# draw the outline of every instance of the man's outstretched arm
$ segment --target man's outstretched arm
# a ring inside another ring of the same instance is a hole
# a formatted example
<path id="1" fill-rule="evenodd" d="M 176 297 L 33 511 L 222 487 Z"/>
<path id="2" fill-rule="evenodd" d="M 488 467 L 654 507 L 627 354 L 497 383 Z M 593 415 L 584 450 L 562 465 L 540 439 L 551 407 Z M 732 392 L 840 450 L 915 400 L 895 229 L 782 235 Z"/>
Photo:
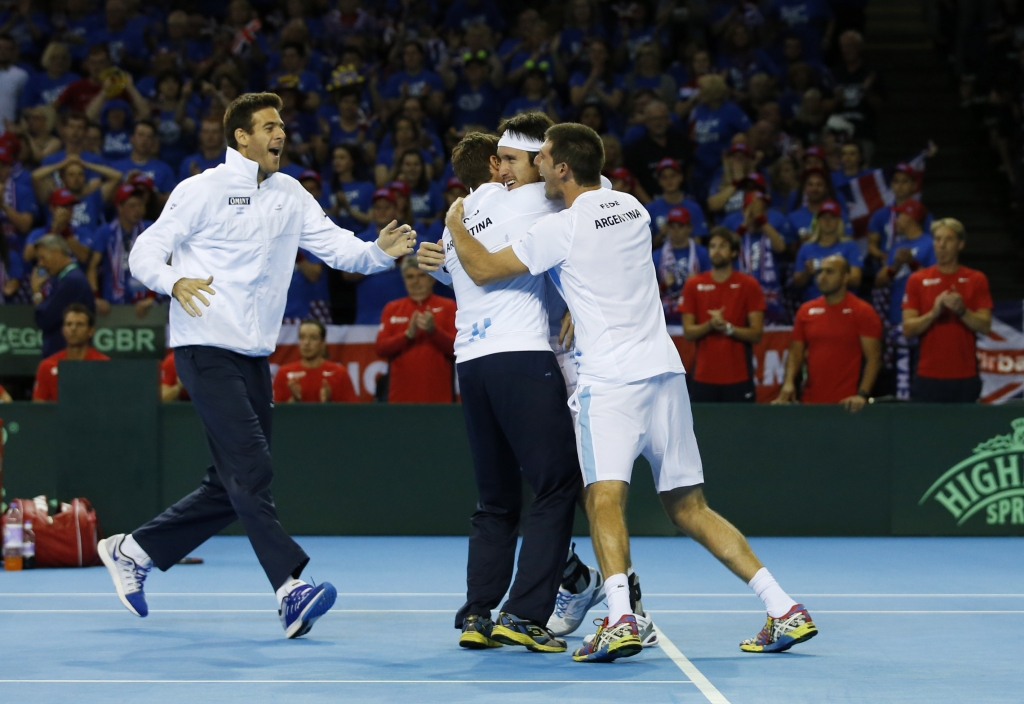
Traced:
<path id="1" fill-rule="evenodd" d="M 476 285 L 481 286 L 529 273 L 528 267 L 522 263 L 510 246 L 492 254 L 480 242 L 470 235 L 463 222 L 464 210 L 463 199 L 459 198 L 451 206 L 446 217 L 446 224 L 451 234 L 453 243 L 462 266 Z"/>

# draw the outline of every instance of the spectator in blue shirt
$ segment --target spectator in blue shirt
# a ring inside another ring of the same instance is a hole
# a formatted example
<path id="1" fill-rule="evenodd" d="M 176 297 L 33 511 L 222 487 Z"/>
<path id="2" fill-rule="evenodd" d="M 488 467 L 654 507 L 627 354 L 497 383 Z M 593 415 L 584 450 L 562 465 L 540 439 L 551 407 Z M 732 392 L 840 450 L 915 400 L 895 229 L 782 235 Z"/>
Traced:
<path id="1" fill-rule="evenodd" d="M 607 39 L 607 33 L 600 21 L 593 0 L 572 0 L 567 4 L 566 21 L 559 36 L 559 49 L 565 63 L 573 68 L 585 62 L 587 45 L 596 38 Z"/>
<path id="2" fill-rule="evenodd" d="M 376 160 L 377 146 L 372 136 L 371 126 L 361 106 L 361 97 L 365 93 L 362 78 L 354 75 L 354 71 L 344 71 L 344 76 L 339 75 L 338 71 L 333 75 L 329 90 L 329 98 L 317 111 L 321 134 L 330 146 L 349 145 L 359 150 L 363 161 L 372 163 Z M 352 83 L 341 83 L 346 80 L 352 80 Z"/>
<path id="3" fill-rule="evenodd" d="M 822 260 L 829 256 L 836 254 L 843 256 L 851 266 L 849 283 L 851 290 L 860 285 L 863 263 L 863 257 L 856 243 L 844 236 L 844 225 L 842 212 L 838 203 L 833 200 L 826 200 L 818 209 L 814 227 L 810 239 L 801 246 L 797 254 L 792 281 L 795 288 L 802 289 L 802 300 L 806 302 L 822 295 L 816 284 L 816 275 Z"/>
<path id="4" fill-rule="evenodd" d="M 201 122 L 199 130 L 199 151 L 185 158 L 181 163 L 178 175 L 179 182 L 225 162 L 225 146 L 223 126 L 219 120 L 212 118 L 206 118 Z"/>
<path id="5" fill-rule="evenodd" d="M 41 167 L 57 165 L 69 157 L 79 157 L 85 164 L 104 164 L 103 158 L 98 154 L 85 149 L 86 130 L 88 123 L 86 116 L 82 113 L 76 112 L 71 112 L 60 115 L 58 123 L 58 132 L 65 148 L 44 157 L 41 162 Z M 32 173 L 32 179 L 38 192 L 43 189 L 39 196 L 45 199 L 53 189 L 64 186 L 55 168 L 50 170 L 41 181 L 39 168 Z"/>
<path id="6" fill-rule="evenodd" d="M 411 119 L 404 117 L 399 117 L 394 122 L 392 133 L 392 146 L 386 148 L 383 144 L 379 149 L 375 169 L 375 181 L 379 188 L 397 177 L 398 165 L 395 158 L 410 149 L 420 149 L 427 164 L 431 164 L 434 156 L 424 146 L 424 139 L 419 127 Z M 433 169 L 428 166 L 428 178 L 433 178 Z"/>
<path id="7" fill-rule="evenodd" d="M 444 199 L 440 186 L 435 182 L 431 182 L 426 176 L 426 165 L 419 150 L 412 149 L 401 154 L 397 179 L 407 185 L 410 191 L 410 203 L 413 218 L 428 227 L 435 221 L 440 218 L 445 209 Z"/>
<path id="8" fill-rule="evenodd" d="M 356 147 L 348 144 L 339 144 L 332 148 L 332 172 L 330 180 L 330 213 L 339 226 L 354 232 L 361 232 L 371 221 L 370 213 L 372 195 L 375 189 L 374 184 L 369 181 L 358 179 L 357 174 L 362 172 L 362 164 L 360 152 Z"/>
<path id="9" fill-rule="evenodd" d="M 104 104 L 100 120 L 104 136 L 102 154 L 103 158 L 108 162 L 118 161 L 128 157 L 131 152 L 132 113 L 129 104 L 119 99 L 111 99 Z"/>
<path id="10" fill-rule="evenodd" d="M 38 204 L 28 178 L 24 175 L 15 175 L 15 159 L 9 147 L 5 145 L 0 147 L 0 235 L 4 236 L 7 252 L 7 267 L 8 278 L 4 294 L 10 302 L 20 288 L 18 281 L 23 274 L 22 253 L 25 235 L 31 231 L 34 222 L 38 216 Z M 14 302 L 24 302 L 15 298 Z"/>
<path id="11" fill-rule="evenodd" d="M 194 75 L 197 66 L 208 58 L 212 52 L 212 45 L 209 39 L 202 38 L 195 35 L 191 26 L 188 14 L 182 10 L 174 10 L 167 15 L 166 26 L 166 36 L 155 45 L 156 52 L 172 52 L 178 57 L 190 75 Z"/>
<path id="12" fill-rule="evenodd" d="M 918 171 L 909 164 L 900 162 L 895 168 L 890 180 L 890 187 L 894 196 L 894 205 L 880 208 L 871 215 L 868 226 L 868 252 L 880 262 L 886 261 L 895 241 L 896 233 L 894 227 L 895 218 L 894 207 L 902 205 L 914 197 L 918 189 Z M 923 226 L 926 232 L 930 232 L 932 217 L 931 213 L 927 213 Z"/>
<path id="13" fill-rule="evenodd" d="M 887 265 L 876 274 L 874 288 L 890 288 L 889 322 L 895 325 L 902 324 L 902 302 L 908 279 L 913 272 L 936 264 L 932 235 L 923 229 L 929 215 L 920 200 L 910 198 L 900 205 L 894 206 L 896 239 L 888 253 Z"/>
<path id="14" fill-rule="evenodd" d="M 715 171 L 709 184 L 708 209 L 713 218 L 720 221 L 723 216 L 742 209 L 743 191 L 741 184 L 755 169 L 755 154 L 746 142 L 736 142 L 730 145 L 722 161 L 722 166 Z M 765 186 L 763 176 L 760 176 L 761 186 Z"/>
<path id="15" fill-rule="evenodd" d="M 790 213 L 789 217 L 790 225 L 801 242 L 808 240 L 812 235 L 816 218 L 822 205 L 826 202 L 836 202 L 835 192 L 829 174 L 823 169 L 816 167 L 805 168 L 802 179 L 803 185 L 801 190 L 803 205 Z M 848 222 L 845 223 L 845 236 L 852 236 L 853 232 Z M 843 222 L 847 221 L 845 206 L 840 206 Z M 856 287 L 851 284 L 851 289 Z"/>
<path id="16" fill-rule="evenodd" d="M 73 226 L 74 207 L 78 204 L 77 198 L 66 188 L 54 190 L 49 197 L 47 224 L 34 230 L 28 234 L 23 252 L 23 258 L 27 266 L 36 260 L 36 245 L 41 238 L 49 234 L 54 234 L 62 237 L 67 241 L 72 253 L 81 265 L 88 265 L 92 251 L 82 240 L 88 240 L 86 234 L 87 228 Z"/>
<path id="17" fill-rule="evenodd" d="M 667 324 L 681 324 L 681 315 L 678 310 L 680 296 L 686 280 L 691 275 L 710 270 L 712 266 L 707 249 L 694 240 L 690 214 L 686 207 L 676 206 L 667 211 L 664 243 L 653 250 L 653 259 L 657 275 L 666 320 Z"/>
<path id="18" fill-rule="evenodd" d="M 139 24 L 129 20 L 129 8 L 126 0 L 107 0 L 105 7 L 106 23 L 90 34 L 90 42 L 95 43 L 104 43 L 109 47 L 111 60 L 114 64 L 134 73 L 144 69 L 149 51 Z"/>
<path id="19" fill-rule="evenodd" d="M 462 75 L 454 88 L 451 109 L 451 117 L 454 128 L 460 132 L 468 125 L 479 125 L 488 130 L 496 129 L 501 113 L 501 95 L 499 91 L 501 83 L 501 75 L 491 75 L 490 54 L 484 51 L 470 53 L 463 57 L 464 61 Z"/>
<path id="20" fill-rule="evenodd" d="M 296 262 L 287 294 L 285 310 L 283 316 L 285 322 L 298 322 L 311 317 L 327 324 L 331 323 L 330 312 L 327 268 L 321 260 L 311 253 L 301 248 L 296 253 Z"/>
<path id="21" fill-rule="evenodd" d="M 613 39 L 619 64 L 624 65 L 632 62 L 640 45 L 650 42 L 665 44 L 667 40 L 667 33 L 661 30 L 657 25 L 650 23 L 648 16 L 648 6 L 642 2 L 635 2 L 627 3 L 623 2 L 616 5 L 611 8 L 617 17 L 617 25 L 613 33 Z"/>
<path id="22" fill-rule="evenodd" d="M 579 110 L 584 104 L 597 103 L 607 110 L 616 111 L 621 106 L 624 96 L 620 79 L 614 75 L 610 48 L 607 38 L 594 37 L 587 48 L 587 64 L 571 75 L 569 82 L 570 100 L 573 107 Z"/>
<path id="23" fill-rule="evenodd" d="M 694 172 L 692 188 L 700 199 L 707 196 L 712 176 L 721 163 L 723 153 L 731 145 L 733 136 L 750 128 L 750 120 L 738 105 L 727 100 L 728 89 L 724 79 L 716 74 L 708 74 L 699 79 L 700 88 L 698 105 L 691 111 L 689 118 L 691 139 L 693 143 Z"/>
<path id="24" fill-rule="evenodd" d="M 155 124 L 149 120 L 140 120 L 135 125 L 131 139 L 133 150 L 128 158 L 111 164 L 112 167 L 122 171 L 127 179 L 136 173 L 143 174 L 153 180 L 156 203 L 161 209 L 177 182 L 173 171 L 169 165 L 157 158 L 160 145 Z"/>
<path id="25" fill-rule="evenodd" d="M 722 226 L 734 231 L 739 237 L 739 253 L 736 269 L 757 279 L 765 298 L 765 320 L 777 324 L 788 323 L 782 286 L 787 270 L 786 263 L 778 256 L 787 250 L 789 229 L 785 216 L 768 206 L 770 200 L 762 190 L 749 190 L 744 194 L 742 210 L 732 213 L 723 220 Z"/>
<path id="26" fill-rule="evenodd" d="M 167 72 L 157 75 L 155 83 L 156 93 L 152 101 L 152 118 L 156 127 L 159 140 L 159 158 L 173 169 L 178 169 L 194 139 L 199 115 L 194 110 L 195 105 L 192 101 L 192 84 L 183 85 L 181 76 L 176 72 Z"/>
<path id="27" fill-rule="evenodd" d="M 282 46 L 280 58 L 281 69 L 273 73 L 270 79 L 272 85 L 274 80 L 282 76 L 294 76 L 298 78 L 296 87 L 303 95 L 305 104 L 314 109 L 319 106 L 319 99 L 323 91 L 322 81 L 317 74 L 307 69 L 307 50 L 304 44 L 296 42 L 289 42 Z"/>
<path id="28" fill-rule="evenodd" d="M 640 90 L 652 90 L 658 98 L 667 104 L 672 105 L 677 97 L 678 89 L 675 79 L 663 71 L 661 54 L 661 50 L 658 44 L 649 41 L 639 46 L 636 51 L 636 59 L 634 63 L 634 70 L 625 74 L 622 79 L 621 86 L 628 98 L 633 96 Z"/>
<path id="29" fill-rule="evenodd" d="M 742 94 L 748 92 L 750 79 L 754 74 L 761 73 L 773 75 L 777 72 L 777 68 L 769 56 L 754 45 L 750 31 L 744 23 L 735 23 L 726 29 L 725 37 L 717 61 L 717 68 L 726 75 L 734 90 Z"/>
<path id="30" fill-rule="evenodd" d="M 835 22 L 828 0 L 772 0 L 767 13 L 767 18 L 775 22 L 783 28 L 786 33 L 800 37 L 805 55 L 816 59 L 830 46 L 835 30 Z"/>
<path id="31" fill-rule="evenodd" d="M 96 301 L 97 309 L 102 315 L 109 311 L 110 305 L 135 304 L 141 317 L 155 301 L 149 290 L 131 274 L 128 263 L 130 252 L 140 234 L 153 223 L 144 219 L 147 194 L 145 189 L 130 183 L 124 183 L 116 191 L 114 197 L 116 216 L 110 222 L 94 230 L 87 244 L 94 251 L 99 253 L 98 266 L 90 268 L 88 273 L 90 281 L 100 293 Z"/>
<path id="32" fill-rule="evenodd" d="M 19 55 L 24 59 L 33 60 L 40 55 L 45 38 L 51 34 L 52 30 L 48 16 L 37 3 L 30 0 L 20 0 L 14 3 L 7 3 L 7 8 L 0 12 L 0 30 L 17 44 Z"/>
<path id="33" fill-rule="evenodd" d="M 22 107 L 29 107 L 52 104 L 68 85 L 81 78 L 78 74 L 71 71 L 71 56 L 67 46 L 60 42 L 54 41 L 49 43 L 43 53 L 40 63 L 44 70 L 40 72 L 32 73 L 24 88 L 21 98 Z"/>
<path id="34" fill-rule="evenodd" d="M 787 216 L 796 209 L 800 195 L 798 172 L 796 163 L 792 156 L 784 154 L 769 168 L 770 184 L 769 190 L 770 200 L 775 209 Z"/>
<path id="35" fill-rule="evenodd" d="M 346 280 L 357 283 L 357 309 L 354 324 L 379 325 L 384 305 L 393 300 L 403 297 L 405 288 L 398 266 L 394 266 L 389 270 L 371 275 L 343 272 L 343 276 Z M 373 193 L 373 204 L 371 210 L 371 225 L 356 235 L 365 241 L 375 241 L 378 236 L 379 229 L 394 220 L 401 220 L 396 198 L 394 192 L 388 188 L 381 188 Z"/>
<path id="36" fill-rule="evenodd" d="M 403 69 L 391 75 L 381 92 L 381 96 L 385 99 L 388 113 L 393 113 L 398 110 L 402 99 L 408 96 L 421 97 L 424 101 L 424 106 L 430 115 L 440 114 L 443 104 L 445 88 L 441 77 L 425 68 L 425 50 L 417 40 L 407 40 L 402 49 L 402 59 Z"/>
<path id="37" fill-rule="evenodd" d="M 656 169 L 657 179 L 662 194 L 645 205 L 651 220 L 652 241 L 655 247 L 661 247 L 667 235 L 668 214 L 670 210 L 680 207 L 687 211 L 691 233 L 693 237 L 701 239 L 707 236 L 708 230 L 704 212 L 697 202 L 686 197 L 682 188 L 684 177 L 682 167 L 678 160 L 667 157 L 658 162 Z"/>
<path id="38" fill-rule="evenodd" d="M 755 211 L 753 217 L 757 220 L 759 225 L 769 229 L 774 229 L 780 237 L 772 242 L 784 242 L 783 247 L 775 250 L 779 252 L 784 250 L 786 245 L 797 245 L 798 239 L 787 217 L 774 207 L 768 207 L 771 202 L 765 177 L 757 172 L 752 172 L 739 181 L 737 195 L 740 207 L 727 215 L 721 221 L 721 225 L 741 235 L 740 228 L 745 224 L 749 230 L 752 207 Z M 752 198 L 756 198 L 756 203 L 752 203 Z"/>
<path id="39" fill-rule="evenodd" d="M 838 189 L 850 182 L 858 179 L 862 176 L 871 172 L 871 170 L 864 168 L 862 151 L 859 142 L 851 142 L 842 145 L 840 155 L 841 167 L 833 171 L 831 175 L 834 188 Z"/>

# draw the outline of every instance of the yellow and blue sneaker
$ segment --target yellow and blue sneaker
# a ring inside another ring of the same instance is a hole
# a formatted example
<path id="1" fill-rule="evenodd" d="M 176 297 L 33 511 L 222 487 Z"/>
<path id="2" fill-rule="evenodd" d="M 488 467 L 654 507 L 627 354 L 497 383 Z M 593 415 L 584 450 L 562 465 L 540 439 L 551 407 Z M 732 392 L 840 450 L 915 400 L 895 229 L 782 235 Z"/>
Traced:
<path id="1" fill-rule="evenodd" d="M 766 624 L 756 637 L 742 641 L 739 648 L 746 652 L 782 652 L 817 635 L 818 631 L 807 610 L 802 604 L 796 604 L 783 616 L 776 618 L 768 616 Z"/>
<path id="2" fill-rule="evenodd" d="M 576 650 L 573 655 L 573 659 L 577 662 L 612 662 L 617 659 L 635 655 L 643 650 L 643 644 L 639 634 L 639 630 L 636 618 L 633 614 L 625 614 L 613 626 L 609 627 L 607 617 L 602 620 L 595 619 L 595 624 L 599 626 L 596 634 L 584 640 L 584 645 Z"/>
<path id="3" fill-rule="evenodd" d="M 502 644 L 491 637 L 494 624 L 490 618 L 476 615 L 468 615 L 463 622 L 462 634 L 459 639 L 459 645 L 464 648 L 472 649 L 501 648 Z"/>
<path id="4" fill-rule="evenodd" d="M 565 641 L 554 636 L 549 629 L 528 619 L 521 619 L 505 612 L 500 612 L 498 620 L 491 633 L 491 638 L 500 643 L 508 645 L 521 645 L 533 652 L 564 652 L 567 648 Z"/>

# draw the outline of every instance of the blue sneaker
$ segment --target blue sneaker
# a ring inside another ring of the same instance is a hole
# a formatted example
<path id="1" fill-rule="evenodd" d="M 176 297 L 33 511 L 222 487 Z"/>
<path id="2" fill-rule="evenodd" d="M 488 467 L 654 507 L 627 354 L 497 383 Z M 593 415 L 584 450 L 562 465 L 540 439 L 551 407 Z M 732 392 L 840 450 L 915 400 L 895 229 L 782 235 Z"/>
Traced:
<path id="1" fill-rule="evenodd" d="M 299 637 L 308 633 L 317 619 L 322 616 L 334 605 L 337 595 L 337 589 L 331 584 L 326 582 L 314 587 L 307 584 L 302 584 L 291 591 L 284 599 L 279 610 L 280 619 L 286 633 L 286 637 L 290 639 Z"/>
<path id="2" fill-rule="evenodd" d="M 152 567 L 152 561 L 147 559 L 147 564 L 140 564 L 120 551 L 121 545 L 125 538 L 125 534 L 117 534 L 97 542 L 97 549 L 100 557 L 111 576 L 119 598 L 128 610 L 141 617 L 147 616 L 148 609 L 143 588 L 144 582 Z"/>

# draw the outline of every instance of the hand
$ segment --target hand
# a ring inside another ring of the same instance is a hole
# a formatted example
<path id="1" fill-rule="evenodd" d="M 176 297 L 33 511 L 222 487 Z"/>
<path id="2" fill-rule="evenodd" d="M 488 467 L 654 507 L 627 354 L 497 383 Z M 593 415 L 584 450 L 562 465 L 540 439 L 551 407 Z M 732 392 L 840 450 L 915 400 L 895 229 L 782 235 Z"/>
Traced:
<path id="1" fill-rule="evenodd" d="M 192 317 L 202 317 L 200 306 L 192 299 L 196 296 L 206 307 L 210 307 L 210 302 L 202 293 L 206 292 L 214 296 L 215 292 L 211 287 L 214 277 L 210 276 L 206 279 L 184 278 L 177 280 L 172 289 L 172 295 L 181 305 L 184 310 Z"/>
<path id="2" fill-rule="evenodd" d="M 805 263 L 805 272 L 812 275 L 815 274 L 817 268 L 816 263 L 814 259 L 808 259 Z"/>
<path id="3" fill-rule="evenodd" d="M 106 300 L 101 298 L 95 298 L 95 305 L 97 313 L 104 316 L 110 313 L 111 307 L 110 303 Z"/>
<path id="4" fill-rule="evenodd" d="M 418 321 L 420 314 L 418 311 L 414 311 L 409 318 L 409 323 L 405 335 L 410 340 L 414 339 L 418 330 Z"/>
<path id="5" fill-rule="evenodd" d="M 843 407 L 851 413 L 855 413 L 862 409 L 866 405 L 867 401 L 864 397 L 858 394 L 844 398 L 839 402 Z"/>
<path id="6" fill-rule="evenodd" d="M 445 218 L 445 225 L 451 230 L 454 225 L 462 225 L 464 216 L 464 198 L 458 197 L 449 208 Z"/>
<path id="7" fill-rule="evenodd" d="M 149 311 L 155 303 L 155 299 L 147 297 L 136 302 L 135 307 L 137 318 L 145 318 Z"/>
<path id="8" fill-rule="evenodd" d="M 428 334 L 433 332 L 435 328 L 435 320 L 432 312 L 429 309 L 419 313 L 417 320 L 417 327 L 422 330 L 428 333 Z"/>
<path id="9" fill-rule="evenodd" d="M 302 390 L 301 386 L 299 382 L 291 379 L 288 383 L 288 387 L 290 392 L 292 396 L 293 401 L 297 402 L 301 402 Z"/>
<path id="10" fill-rule="evenodd" d="M 724 308 L 714 310 L 708 310 L 709 315 L 711 316 L 709 322 L 712 329 L 718 332 L 724 332 L 727 328 L 729 324 L 722 316 Z"/>
<path id="11" fill-rule="evenodd" d="M 37 266 L 32 269 L 30 280 L 30 286 L 33 294 L 38 293 L 49 278 L 49 274 L 39 266 Z"/>
<path id="12" fill-rule="evenodd" d="M 572 346 L 574 339 L 574 324 L 570 312 L 567 310 L 563 315 L 561 322 L 561 326 L 558 340 L 559 344 L 563 346 L 563 349 L 568 349 Z"/>
<path id="13" fill-rule="evenodd" d="M 948 291 L 944 291 L 937 296 L 934 302 L 933 307 L 931 313 L 937 316 L 940 315 L 945 304 L 946 299 L 950 291 L 946 290 Z"/>
<path id="14" fill-rule="evenodd" d="M 321 404 L 322 403 L 329 403 L 332 397 L 332 393 L 331 388 L 326 378 L 323 378 L 319 394 Z"/>
<path id="15" fill-rule="evenodd" d="M 672 271 L 666 271 L 664 277 L 664 284 L 666 288 L 671 288 L 675 283 L 675 277 Z"/>
<path id="16" fill-rule="evenodd" d="M 790 384 L 784 384 L 781 389 L 777 398 L 770 403 L 773 405 L 780 405 L 794 403 L 796 402 L 796 391 L 794 386 Z"/>
<path id="17" fill-rule="evenodd" d="M 962 296 L 959 292 L 951 290 L 946 292 L 946 295 L 944 301 L 944 306 L 952 311 L 958 316 L 963 315 L 966 309 Z"/>
<path id="18" fill-rule="evenodd" d="M 423 271 L 433 272 L 438 271 L 444 262 L 443 240 L 439 240 L 437 243 L 423 242 L 420 244 L 417 252 L 418 266 Z"/>
<path id="19" fill-rule="evenodd" d="M 380 231 L 377 243 L 381 250 L 390 256 L 396 258 L 412 253 L 416 240 L 416 232 L 408 225 L 400 225 L 394 220 Z"/>

